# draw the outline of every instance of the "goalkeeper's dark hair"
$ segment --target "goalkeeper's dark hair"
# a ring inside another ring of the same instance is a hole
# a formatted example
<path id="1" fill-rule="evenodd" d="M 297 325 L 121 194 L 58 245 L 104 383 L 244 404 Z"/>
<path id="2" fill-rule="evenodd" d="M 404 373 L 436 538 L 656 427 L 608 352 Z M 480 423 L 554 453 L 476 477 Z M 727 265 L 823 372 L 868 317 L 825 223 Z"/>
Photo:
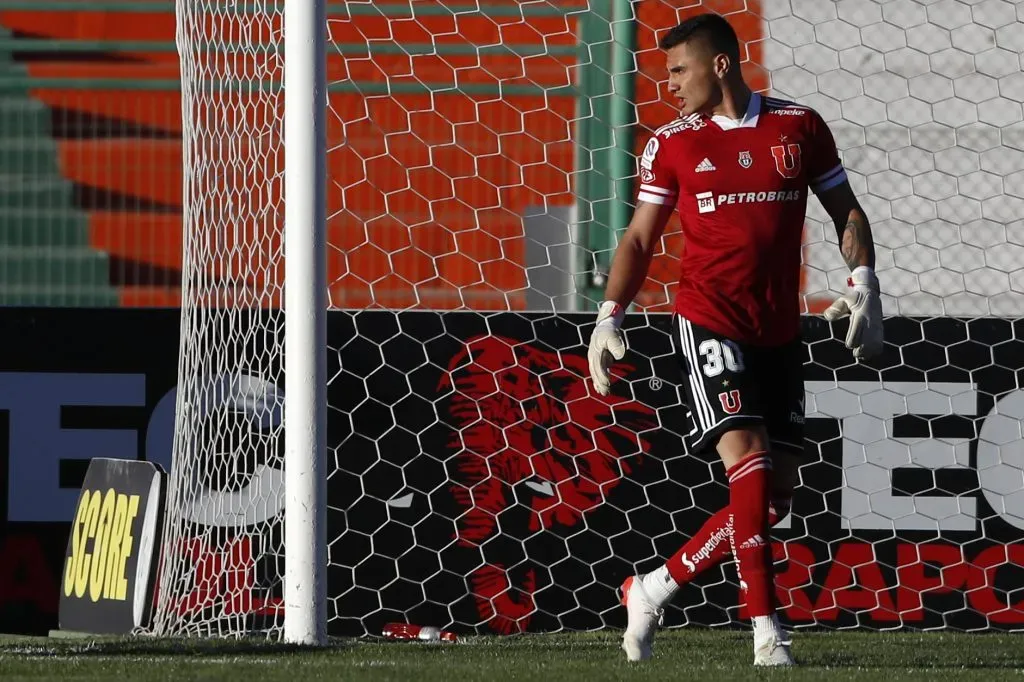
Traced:
<path id="1" fill-rule="evenodd" d="M 691 17 L 670 30 L 658 43 L 662 50 L 668 50 L 681 44 L 697 41 L 702 41 L 715 54 L 724 53 L 728 55 L 737 68 L 740 63 L 740 55 L 739 42 L 735 31 L 728 21 L 720 15 L 712 13 L 705 13 Z"/>

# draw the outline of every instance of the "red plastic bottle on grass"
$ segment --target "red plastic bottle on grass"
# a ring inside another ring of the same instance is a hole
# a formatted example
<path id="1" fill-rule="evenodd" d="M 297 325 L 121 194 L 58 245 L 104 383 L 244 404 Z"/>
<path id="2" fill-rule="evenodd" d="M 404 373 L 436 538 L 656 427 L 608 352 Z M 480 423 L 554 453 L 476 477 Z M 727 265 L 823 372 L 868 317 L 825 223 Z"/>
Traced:
<path id="1" fill-rule="evenodd" d="M 457 638 L 457 634 L 432 626 L 423 626 L 406 623 L 388 623 L 383 628 L 382 634 L 386 639 L 404 640 L 455 642 Z"/>

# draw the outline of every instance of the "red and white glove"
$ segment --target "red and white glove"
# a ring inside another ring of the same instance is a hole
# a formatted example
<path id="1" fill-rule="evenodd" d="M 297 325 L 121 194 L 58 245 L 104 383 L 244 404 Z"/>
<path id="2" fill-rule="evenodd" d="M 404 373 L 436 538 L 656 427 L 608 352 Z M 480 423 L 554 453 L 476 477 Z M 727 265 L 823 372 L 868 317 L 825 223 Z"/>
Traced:
<path id="1" fill-rule="evenodd" d="M 860 266 L 853 270 L 848 280 L 850 291 L 837 299 L 824 313 L 824 317 L 829 323 L 847 315 L 851 316 L 845 341 L 846 347 L 853 350 L 854 357 L 858 359 L 867 359 L 877 356 L 882 352 L 884 344 L 883 322 L 878 280 L 873 270 L 866 266 Z"/>
<path id="2" fill-rule="evenodd" d="M 591 378 L 595 388 L 600 395 L 607 396 L 610 392 L 612 378 L 608 370 L 615 360 L 623 360 L 626 350 L 624 337 L 620 329 L 625 313 L 624 308 L 614 301 L 604 301 L 599 308 L 597 323 L 590 339 L 588 358 Z"/>

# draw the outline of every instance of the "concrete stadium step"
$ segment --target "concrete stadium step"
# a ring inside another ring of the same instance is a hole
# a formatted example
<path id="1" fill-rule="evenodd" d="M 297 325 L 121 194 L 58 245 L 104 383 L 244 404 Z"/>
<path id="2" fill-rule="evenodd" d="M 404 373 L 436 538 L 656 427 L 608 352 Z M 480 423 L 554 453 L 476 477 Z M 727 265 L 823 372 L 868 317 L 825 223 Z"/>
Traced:
<path id="1" fill-rule="evenodd" d="M 483 84 L 497 85 L 500 79 L 507 86 L 515 82 L 534 84 L 551 89 L 571 87 L 577 49 L 575 45 L 514 44 L 510 45 L 476 45 L 469 43 L 448 44 L 428 36 L 423 43 L 373 43 L 370 50 L 366 42 L 333 44 L 328 51 L 326 65 L 328 83 L 339 83 L 346 80 L 358 80 L 367 83 L 382 83 L 388 80 L 417 80 L 424 83 L 452 84 L 458 82 L 460 86 Z M 26 41 L 0 39 L 0 54 L 11 54 L 4 49 L 21 45 L 23 50 L 34 48 L 48 57 L 30 61 L 29 73 L 40 77 L 69 76 L 96 78 L 117 78 L 129 71 L 139 72 L 137 61 L 144 61 L 154 78 L 172 78 L 178 62 L 173 42 L 152 44 L 168 48 L 160 52 L 142 53 L 127 49 L 139 44 L 108 41 L 44 40 Z M 204 59 L 204 68 L 210 73 L 236 73 L 257 74 L 264 80 L 283 77 L 283 66 L 279 53 L 244 54 L 227 50 L 220 53 L 213 53 Z M 83 53 L 87 47 L 93 47 L 104 54 L 121 56 L 128 62 L 121 64 L 83 54 L 76 62 L 53 60 L 50 55 L 65 53 Z"/>
<path id="2" fill-rule="evenodd" d="M 358 7 L 363 3 L 346 3 L 347 13 L 331 13 L 329 25 L 331 42 L 364 42 L 366 38 L 381 39 L 391 38 L 401 43 L 417 42 L 424 34 L 445 36 L 453 42 L 462 42 L 469 36 L 480 36 L 479 44 L 495 44 L 503 42 L 543 43 L 544 37 L 566 34 L 574 39 L 575 21 L 586 2 L 560 2 L 525 8 L 516 2 L 498 3 L 480 3 L 470 0 L 464 3 L 397 2 Z M 38 9 L 5 10 L 0 6 L 0 22 L 14 31 L 41 37 L 119 41 L 174 41 L 176 25 L 173 11 L 147 13 L 142 17 L 132 11 L 131 3 L 125 3 L 123 12 L 110 9 L 90 9 L 87 5 L 73 11 Z M 252 12 L 205 12 L 206 34 L 229 36 L 231 40 L 247 44 L 268 42 L 272 35 L 279 36 L 284 17 L 280 11 L 268 20 L 254 21 Z"/>
<path id="3" fill-rule="evenodd" d="M 71 206 L 73 198 L 73 186 L 68 180 L 58 177 L 31 177 L 0 171 L 0 211 L 11 208 L 51 209 Z"/>
<path id="4" fill-rule="evenodd" d="M 392 309 L 408 309 L 419 308 L 435 310 L 449 310 L 469 306 L 478 310 L 526 310 L 526 292 L 525 279 L 515 286 L 504 290 L 490 283 L 459 286 L 440 278 L 413 286 L 395 277 L 368 283 L 354 276 L 346 276 L 330 284 L 329 291 L 329 304 L 335 308 L 345 308 L 360 309 L 372 307 L 382 307 Z"/>
<path id="5" fill-rule="evenodd" d="M 491 284 L 516 288 L 523 278 L 521 264 L 525 247 L 522 217 L 508 210 L 495 208 L 474 210 L 460 202 L 451 202 L 451 206 L 437 206 L 437 216 L 432 219 L 429 213 L 384 214 L 367 221 L 349 213 L 336 214 L 328 221 L 328 278 L 333 281 L 351 271 L 370 281 L 395 274 L 409 282 L 424 282 L 439 276 L 454 282 L 472 283 L 483 271 Z M 119 259 L 162 268 L 181 268 L 182 222 L 180 215 L 92 211 L 89 215 L 89 242 L 92 247 Z M 247 260 L 231 264 L 238 274 L 246 274 Z M 139 290 L 132 300 L 138 300 L 143 292 Z M 165 292 L 161 288 L 156 294 L 162 297 Z"/>
<path id="6" fill-rule="evenodd" d="M 23 99 L 28 98 L 28 88 L 25 83 L 28 73 L 28 69 L 26 65 L 7 60 L 0 60 L 0 95 L 7 97 L 21 98 Z"/>
<path id="7" fill-rule="evenodd" d="M 455 93 L 457 89 L 471 95 L 493 100 L 500 94 L 505 97 L 528 95 L 543 97 L 575 96 L 571 57 L 472 57 L 456 59 L 442 55 L 436 56 L 385 58 L 374 57 L 373 61 L 361 56 L 329 58 L 327 72 L 329 94 L 347 93 L 365 96 L 405 96 L 416 94 L 441 96 Z M 177 63 L 116 63 L 97 61 L 62 62 L 32 62 L 21 72 L 0 70 L 0 91 L 24 94 L 41 90 L 104 91 L 116 96 L 120 92 L 179 91 L 181 80 Z M 282 76 L 280 61 L 269 72 L 251 61 L 239 59 L 230 61 L 231 68 L 262 75 L 259 79 L 247 76 L 238 78 L 234 90 L 247 89 L 260 80 L 268 92 L 274 89 L 267 79 Z"/>
<path id="8" fill-rule="evenodd" d="M 16 285 L 0 284 L 0 306 L 59 307 L 115 307 L 119 305 L 119 293 L 115 288 L 107 286 L 82 287 L 78 286 Z"/>
<path id="9" fill-rule="evenodd" d="M 87 187 L 110 191 L 128 197 L 134 197 L 168 206 L 179 206 L 182 201 L 182 142 L 175 139 L 143 139 L 121 137 L 90 139 L 66 139 L 57 142 L 57 155 L 61 172 L 69 181 Z"/>
<path id="10" fill-rule="evenodd" d="M 538 140 L 567 139 L 567 122 L 575 118 L 576 99 L 570 96 L 533 96 L 513 95 L 500 100 L 492 95 L 468 96 L 450 91 L 437 94 L 396 94 L 390 97 L 367 97 L 359 93 L 331 92 L 329 96 L 332 115 L 329 125 L 334 132 L 340 121 L 350 122 L 349 127 L 363 125 L 369 133 L 375 130 L 377 135 L 410 131 L 429 144 L 444 144 L 453 141 L 461 145 L 485 133 L 489 137 L 510 132 L 528 132 Z M 44 79 L 32 79 L 32 95 L 51 108 L 116 119 L 165 131 L 173 138 L 181 133 L 180 81 L 168 81 L 168 88 L 139 89 L 140 85 L 153 84 L 143 74 L 135 73 L 118 80 L 119 87 L 93 91 L 56 85 Z M 257 116 L 253 109 L 240 106 L 224 115 L 243 116 L 254 121 Z M 488 130 L 476 130 L 483 125 Z"/>
<path id="11" fill-rule="evenodd" d="M 4 247 L 12 246 L 33 247 L 85 247 L 89 245 L 89 217 L 85 212 L 68 209 L 8 209 L 0 211 L 0 244 Z"/>
<path id="12" fill-rule="evenodd" d="M 415 134 L 364 136 L 353 126 L 348 144 L 328 153 L 329 183 L 332 188 L 345 188 L 346 207 L 362 214 L 377 215 L 387 194 L 391 203 L 407 199 L 414 203 L 452 196 L 453 184 L 461 198 L 472 206 L 492 206 L 498 203 L 498 187 L 503 194 L 501 201 L 513 201 L 513 210 L 523 204 L 570 194 L 575 151 L 567 136 L 564 122 L 551 124 L 561 129 L 549 133 L 539 126 L 531 127 L 533 133 L 503 132 L 501 112 L 496 112 L 484 122 L 457 126 L 457 144 L 438 144 L 453 130 L 434 132 L 414 123 Z M 59 168 L 70 181 L 172 206 L 181 205 L 181 142 L 177 140 L 135 140 L 115 138 L 96 140 L 65 140 L 58 142 Z M 330 191 L 328 199 L 331 212 L 341 209 L 343 192 Z M 514 113 L 504 122 L 513 132 L 521 130 L 522 118 Z M 247 186 L 254 192 L 263 192 L 255 174 Z M 376 118 L 377 126 L 393 125 Z M 275 166 L 261 162 L 254 168 Z M 544 137 L 560 141 L 543 143 Z M 432 147 L 421 141 L 430 139 Z"/>
<path id="13" fill-rule="evenodd" d="M 151 213 L 134 211 L 108 211 L 94 210 L 88 212 L 88 242 L 91 247 L 107 253 L 113 258 L 159 268 L 178 269 L 182 267 L 182 214 Z"/>
<path id="14" fill-rule="evenodd" d="M 19 96 L 0 97 L 0 140 L 11 138 L 21 138 L 45 136 L 50 134 L 50 127 L 49 108 L 43 103 L 37 100 Z"/>
<path id="15" fill-rule="evenodd" d="M 127 286 L 119 288 L 119 299 L 118 306 L 123 307 L 163 307 L 176 308 L 181 306 L 181 290 L 177 287 L 153 286 Z"/>
<path id="16" fill-rule="evenodd" d="M 345 253 L 344 260 L 329 258 L 328 268 L 333 280 L 350 276 L 366 283 L 395 279 L 423 286 L 435 279 L 443 280 L 443 286 L 479 286 L 485 289 L 514 290 L 523 286 L 525 272 L 522 267 L 525 246 L 522 217 L 503 210 L 472 211 L 464 208 L 440 211 L 436 221 L 426 216 L 409 214 L 387 215 L 365 222 L 352 217 L 329 225 L 330 250 Z M 401 288 L 397 280 L 393 286 Z"/>
<path id="17" fill-rule="evenodd" d="M 109 259 L 105 253 L 82 248 L 38 247 L 9 247 L 0 252 L 0 285 L 26 285 L 30 286 L 47 285 L 51 287 L 95 287 L 109 285 Z"/>
<path id="18" fill-rule="evenodd" d="M 371 7 L 350 7 L 331 18 L 327 64 L 329 81 L 336 83 L 350 79 L 374 82 L 403 75 L 423 82 L 454 83 L 457 75 L 460 85 L 510 83 L 510 78 L 551 88 L 572 86 L 577 49 L 576 20 L 579 14 L 566 4 L 526 7 L 513 3 L 467 4 L 458 8 L 446 3 L 382 4 Z M 176 81 L 178 60 L 175 44 L 175 20 L 172 12 L 148 12 L 145 21 L 133 21 L 129 4 L 124 11 L 62 11 L 32 10 L 0 11 L 0 21 L 32 39 L 0 39 L 0 53 L 10 55 L 12 50 L 33 55 L 32 75 L 103 78 L 117 77 L 119 70 L 146 69 L 155 77 Z M 211 64 L 220 63 L 244 73 L 270 73 L 281 68 L 279 56 L 253 55 L 250 50 L 232 50 L 233 45 L 269 44 L 280 36 L 280 14 L 269 21 L 254 21 L 247 13 L 221 12 L 207 15 L 208 35 L 225 35 L 205 56 Z M 49 62 L 51 54 L 70 51 L 82 53 L 81 60 Z M 124 55 L 129 63 L 117 64 L 102 56 Z"/>
<path id="19" fill-rule="evenodd" d="M 56 88 L 50 83 L 37 80 L 37 87 L 32 87 L 32 96 L 53 110 L 72 116 L 80 116 L 84 119 L 95 117 L 125 122 L 129 127 L 133 124 L 146 128 L 162 131 L 169 137 L 179 137 L 182 129 L 180 79 L 174 87 L 169 86 L 174 82 L 169 80 L 167 89 L 156 89 L 142 90 L 125 86 L 121 89 L 97 91 L 79 88 Z"/>
<path id="20" fill-rule="evenodd" d="M 49 137 L 41 137 L 11 138 L 0 138 L 0 174 L 6 174 L 38 177 L 43 176 L 59 176 L 57 148 L 57 142 Z"/>

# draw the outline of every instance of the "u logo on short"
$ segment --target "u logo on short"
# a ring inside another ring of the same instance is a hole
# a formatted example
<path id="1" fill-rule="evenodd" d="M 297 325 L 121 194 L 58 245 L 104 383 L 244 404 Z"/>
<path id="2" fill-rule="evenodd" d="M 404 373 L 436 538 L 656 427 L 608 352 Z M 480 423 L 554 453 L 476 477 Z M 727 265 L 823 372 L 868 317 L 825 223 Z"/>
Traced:
<path id="1" fill-rule="evenodd" d="M 724 391 L 718 394 L 723 411 L 730 415 L 738 413 L 742 406 L 739 390 L 733 389 L 734 390 Z"/>

